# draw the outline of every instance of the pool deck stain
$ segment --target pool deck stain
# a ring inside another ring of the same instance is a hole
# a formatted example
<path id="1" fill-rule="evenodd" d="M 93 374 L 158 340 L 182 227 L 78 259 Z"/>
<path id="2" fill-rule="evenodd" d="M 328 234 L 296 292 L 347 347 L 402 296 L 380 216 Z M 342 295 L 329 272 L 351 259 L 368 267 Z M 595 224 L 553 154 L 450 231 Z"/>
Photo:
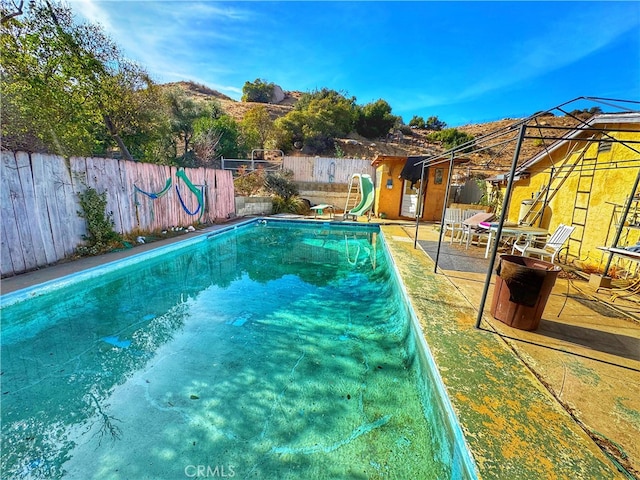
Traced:
<path id="1" fill-rule="evenodd" d="M 515 330 L 493 319 L 489 313 L 491 290 L 480 330 L 475 328 L 477 312 L 486 274 L 472 276 L 457 272 L 434 273 L 434 262 L 424 251 L 403 239 L 412 236 L 411 229 L 393 225 L 382 226 L 382 230 L 436 363 L 476 464 L 481 479 L 609 479 L 634 477 L 618 470 L 614 460 L 605 454 L 587 431 L 598 437 L 594 424 L 603 429 L 610 423 L 614 429 L 601 436 L 616 446 L 624 445 L 628 469 L 638 469 L 636 438 L 640 438 L 638 387 L 640 383 L 640 362 L 623 357 L 617 367 L 611 362 L 599 363 L 588 357 L 560 351 L 557 340 L 551 337 L 547 339 L 553 348 L 544 345 L 538 333 Z M 591 384 L 592 390 L 577 395 L 596 395 L 580 399 L 574 396 L 567 402 L 563 396 L 575 388 L 569 384 L 569 377 L 582 388 Z M 592 404 L 612 402 L 618 406 L 604 417 L 591 409 Z M 615 319 L 634 331 L 636 341 L 640 337 L 640 324 Z M 558 369 L 565 371 L 564 377 L 546 378 L 558 373 Z M 600 376 L 617 381 L 602 385 Z M 562 318 L 572 314 L 570 305 L 565 308 Z M 534 336 L 538 345 L 527 344 Z M 545 309 L 543 319 L 552 318 Z"/>
<path id="2" fill-rule="evenodd" d="M 492 318 L 486 305 L 480 330 L 474 327 L 486 273 L 434 270 L 434 262 L 420 247 L 413 249 L 413 226 L 392 223 L 381 228 L 435 361 L 477 467 L 478 477 L 482 479 L 629 479 L 640 472 L 640 352 L 640 324 L 629 320 L 605 317 L 565 296 L 569 288 L 557 281 L 537 332 L 526 332 L 513 329 Z M 77 260 L 2 280 L 2 294 L 185 239 L 177 238 L 141 246 L 129 251 Z M 431 226 L 423 226 L 418 239 L 438 240 Z M 188 236 L 204 234 L 226 226 L 220 225 Z M 630 473 L 622 473 L 616 466 L 616 461 L 623 463 Z"/>

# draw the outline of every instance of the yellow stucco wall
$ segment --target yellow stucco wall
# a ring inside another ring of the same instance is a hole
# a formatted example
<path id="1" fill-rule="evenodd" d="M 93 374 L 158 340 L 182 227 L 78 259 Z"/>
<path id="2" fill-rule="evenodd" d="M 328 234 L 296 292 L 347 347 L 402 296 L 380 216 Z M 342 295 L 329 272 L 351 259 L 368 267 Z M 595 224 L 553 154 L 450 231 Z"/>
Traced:
<path id="1" fill-rule="evenodd" d="M 375 210 L 378 215 L 382 214 L 389 219 L 398 219 L 407 218 L 400 215 L 401 211 L 402 198 L 404 190 L 404 180 L 399 177 L 407 157 L 389 157 L 382 160 L 376 171 L 376 177 Z M 425 201 L 422 211 L 422 219 L 428 221 L 440 221 L 446 190 L 446 181 L 448 177 L 448 164 L 443 164 L 427 168 L 427 181 Z M 387 188 L 387 181 L 391 181 L 392 188 Z"/>
<path id="2" fill-rule="evenodd" d="M 395 164 L 383 164 L 376 169 L 376 178 L 378 183 L 376 186 L 375 210 L 378 215 L 383 214 L 390 219 L 398 219 L 403 189 L 403 180 L 397 177 L 402 169 L 402 164 L 397 163 Z M 387 183 L 390 179 L 392 188 L 387 188 Z"/>
<path id="3" fill-rule="evenodd" d="M 550 202 L 542 225 L 553 232 L 559 224 L 573 225 L 583 223 L 585 227 L 577 226 L 569 242 L 570 254 L 583 260 L 588 259 L 597 263 L 602 259 L 602 252 L 596 248 L 602 246 L 610 246 L 613 241 L 616 227 L 613 220 L 614 204 L 619 205 L 617 212 L 622 212 L 622 207 L 631 193 L 635 181 L 640 169 L 640 155 L 621 143 L 613 143 L 610 150 L 598 152 L 598 142 L 588 144 L 584 143 L 571 154 L 577 160 L 585 147 L 587 150 L 577 167 L 572 171 Z M 531 178 L 515 182 L 508 211 L 509 221 L 518 221 L 522 202 L 538 192 L 550 181 L 552 161 L 544 160 L 530 168 Z M 616 129 L 635 129 L 639 131 L 635 132 L 611 132 L 611 136 L 621 140 L 640 140 L 640 126 L 636 123 L 626 125 L 616 125 Z M 624 229 L 619 246 L 634 244 L 639 240 L 640 229 Z M 555 155 L 552 162 L 557 166 L 562 163 L 562 156 Z M 629 144 L 633 149 L 640 150 L 640 144 Z M 631 205 L 640 212 L 640 202 Z M 627 219 L 633 221 L 633 208 Z M 593 180 L 588 176 L 589 172 L 593 173 Z M 595 160 L 595 169 L 590 168 Z"/>

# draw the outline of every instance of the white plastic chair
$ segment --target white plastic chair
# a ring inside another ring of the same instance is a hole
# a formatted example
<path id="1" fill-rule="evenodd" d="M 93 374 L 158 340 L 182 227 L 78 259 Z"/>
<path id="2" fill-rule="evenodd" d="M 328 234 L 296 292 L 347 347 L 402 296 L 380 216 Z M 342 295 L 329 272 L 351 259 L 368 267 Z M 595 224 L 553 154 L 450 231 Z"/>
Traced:
<path id="1" fill-rule="evenodd" d="M 451 237 L 450 242 L 452 243 L 454 238 L 458 232 L 462 235 L 462 228 L 463 214 L 462 209 L 458 208 L 446 208 L 445 213 L 444 226 L 444 235 L 446 236 L 447 232 L 451 231 Z"/>
<path id="2" fill-rule="evenodd" d="M 466 220 L 475 216 L 475 215 L 487 213 L 485 209 L 467 209 L 463 211 L 463 220 L 467 221 Z"/>
<path id="3" fill-rule="evenodd" d="M 551 263 L 554 263 L 557 255 L 576 227 L 560 224 L 555 231 L 547 241 L 543 247 L 539 248 L 534 246 L 535 239 L 529 239 L 523 244 L 515 242 L 512 248 L 512 255 L 517 251 L 523 256 L 536 256 L 544 261 L 544 257 L 550 257 Z"/>

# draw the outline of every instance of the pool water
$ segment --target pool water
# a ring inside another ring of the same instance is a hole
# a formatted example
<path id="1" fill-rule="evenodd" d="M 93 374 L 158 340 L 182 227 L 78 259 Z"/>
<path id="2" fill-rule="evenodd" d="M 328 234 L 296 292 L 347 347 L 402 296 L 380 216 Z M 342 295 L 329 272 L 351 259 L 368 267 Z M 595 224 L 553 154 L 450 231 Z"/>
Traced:
<path id="1" fill-rule="evenodd" d="M 460 444 L 455 441 L 425 368 L 410 316 L 380 234 L 375 227 L 358 228 L 336 224 L 295 224 L 268 220 L 256 222 L 150 256 L 138 255 L 135 260 L 114 264 L 84 277 L 80 275 L 38 290 L 2 296 L 2 478 L 153 479 L 210 478 L 314 479 L 367 478 L 427 479 L 466 478 L 470 476 Z"/>

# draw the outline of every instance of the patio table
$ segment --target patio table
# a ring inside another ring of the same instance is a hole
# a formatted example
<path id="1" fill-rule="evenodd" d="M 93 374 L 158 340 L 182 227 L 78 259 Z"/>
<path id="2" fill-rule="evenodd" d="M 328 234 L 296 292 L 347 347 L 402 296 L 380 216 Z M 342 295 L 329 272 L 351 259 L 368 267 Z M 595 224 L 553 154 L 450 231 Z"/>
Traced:
<path id="1" fill-rule="evenodd" d="M 310 208 L 314 213 L 314 219 L 317 218 L 318 214 L 322 215 L 324 210 L 328 210 L 329 212 L 330 218 L 334 218 L 335 207 L 333 205 L 327 204 L 320 204 L 310 207 Z"/>
<path id="2" fill-rule="evenodd" d="M 548 230 L 543 228 L 527 226 L 513 225 L 503 225 L 501 233 L 501 236 L 507 235 L 516 237 L 520 236 L 524 236 L 528 239 L 535 237 L 544 236 L 548 234 Z M 480 225 L 488 229 L 489 231 L 487 244 L 485 252 L 485 258 L 489 258 L 489 254 L 492 244 L 497 232 L 499 224 L 493 222 L 491 223 L 481 223 Z"/>

